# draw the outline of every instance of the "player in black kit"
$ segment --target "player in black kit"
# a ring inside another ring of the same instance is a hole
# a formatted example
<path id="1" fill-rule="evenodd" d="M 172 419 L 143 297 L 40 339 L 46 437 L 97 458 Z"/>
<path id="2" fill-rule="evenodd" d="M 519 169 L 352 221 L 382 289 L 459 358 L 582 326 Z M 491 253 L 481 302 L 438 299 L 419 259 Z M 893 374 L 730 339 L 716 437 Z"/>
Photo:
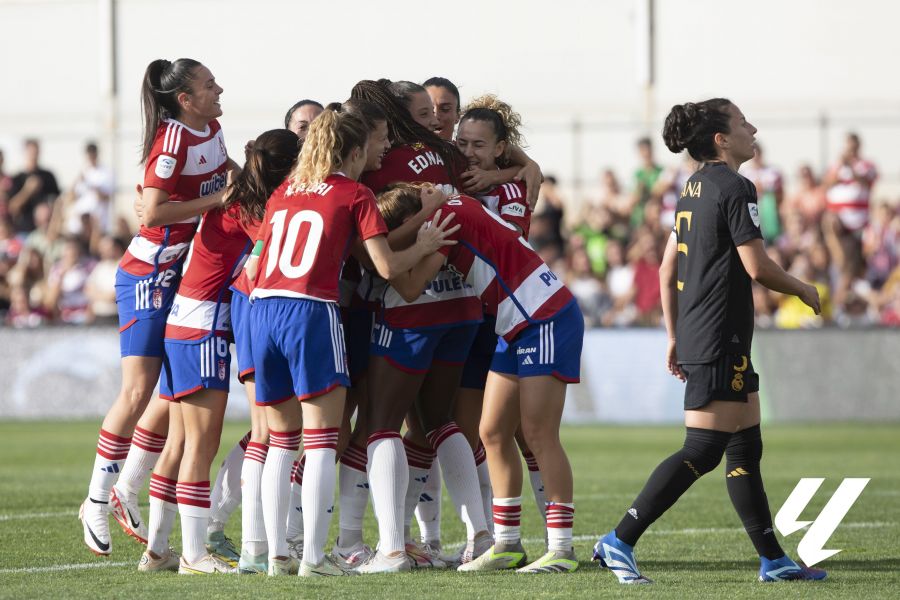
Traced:
<path id="1" fill-rule="evenodd" d="M 825 571 L 798 565 L 785 555 L 776 538 L 760 472 L 762 448 L 758 391 L 760 382 L 750 359 L 754 313 L 751 286 L 753 280 L 772 290 L 797 296 L 818 314 L 820 310 L 817 289 L 790 276 L 767 256 L 762 242 L 755 185 L 737 172 L 740 165 L 753 157 L 755 129 L 732 102 L 720 98 L 674 106 L 665 121 L 663 139 L 674 154 L 685 149 L 702 166 L 686 183 L 676 206 L 676 224 L 668 242 L 660 269 L 661 297 L 669 340 L 666 358 L 666 370 L 686 383 L 684 404 L 686 432 L 684 447 L 659 464 L 616 528 L 596 543 L 593 557 L 627 584 L 651 583 L 638 571 L 633 548 L 642 534 L 701 476 L 715 469 L 725 454 L 727 491 L 761 560 L 759 581 L 777 581 L 825 578 Z"/>

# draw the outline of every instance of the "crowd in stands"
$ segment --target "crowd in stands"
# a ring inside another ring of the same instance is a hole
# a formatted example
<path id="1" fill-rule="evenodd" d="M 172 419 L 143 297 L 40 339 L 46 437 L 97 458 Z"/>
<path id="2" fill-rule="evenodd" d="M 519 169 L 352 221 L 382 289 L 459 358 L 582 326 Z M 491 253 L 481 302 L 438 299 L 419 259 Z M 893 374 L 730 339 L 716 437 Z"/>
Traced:
<path id="1" fill-rule="evenodd" d="M 874 202 L 872 191 L 877 179 L 876 165 L 862 157 L 859 136 L 848 134 L 843 152 L 826 173 L 818 174 L 809 166 L 803 166 L 789 183 L 781 171 L 765 161 L 762 148 L 740 171 L 757 186 L 760 224 L 770 255 L 793 275 L 816 284 L 822 299 L 823 313 L 817 317 L 795 298 L 779 295 L 755 285 L 754 296 L 758 326 L 791 329 L 834 325 L 842 327 L 900 326 L 900 212 L 897 205 Z M 86 144 L 82 173 L 66 188 L 61 188 L 54 174 L 40 164 L 40 147 L 37 140 L 24 142 L 24 170 L 16 175 L 6 174 L 2 149 L 0 154 L 0 326 L 33 327 L 45 324 L 117 323 L 114 284 L 117 265 L 133 234 L 129 221 L 112 208 L 115 189 L 112 171 L 99 163 L 97 145 Z M 675 205 L 685 182 L 697 167 L 688 157 L 678 167 L 664 168 L 655 161 L 651 140 L 644 138 L 636 143 L 640 166 L 625 185 L 611 169 L 602 170 L 599 194 L 584 200 L 575 216 L 553 176 L 546 177 L 528 240 L 563 279 L 577 297 L 589 327 L 658 326 L 661 322 L 658 269 L 662 253 L 675 221 Z"/>

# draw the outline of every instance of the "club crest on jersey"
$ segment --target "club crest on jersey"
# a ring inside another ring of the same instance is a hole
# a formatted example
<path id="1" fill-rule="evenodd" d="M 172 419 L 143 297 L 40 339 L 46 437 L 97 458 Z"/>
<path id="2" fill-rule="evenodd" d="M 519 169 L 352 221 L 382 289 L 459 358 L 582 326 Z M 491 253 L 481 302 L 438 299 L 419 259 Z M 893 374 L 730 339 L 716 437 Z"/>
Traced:
<path id="1" fill-rule="evenodd" d="M 152 304 L 155 309 L 160 309 L 162 306 L 163 294 L 161 288 L 157 288 L 153 290 L 152 299 Z"/>
<path id="2" fill-rule="evenodd" d="M 222 359 L 218 359 L 218 377 L 220 381 L 224 381 L 226 376 L 226 362 Z"/>
<path id="3" fill-rule="evenodd" d="M 159 156 L 156 163 L 155 173 L 159 178 L 168 179 L 174 172 L 177 162 L 176 158 L 168 156 Z"/>
<path id="4" fill-rule="evenodd" d="M 419 151 L 423 150 L 426 146 L 422 143 L 420 142 L 416 142 L 412 144 L 411 145 L 411 146 L 414 150 Z"/>
<path id="5" fill-rule="evenodd" d="M 755 203 L 748 203 L 748 208 L 751 219 L 756 227 L 760 227 L 760 219 L 758 205 Z"/>

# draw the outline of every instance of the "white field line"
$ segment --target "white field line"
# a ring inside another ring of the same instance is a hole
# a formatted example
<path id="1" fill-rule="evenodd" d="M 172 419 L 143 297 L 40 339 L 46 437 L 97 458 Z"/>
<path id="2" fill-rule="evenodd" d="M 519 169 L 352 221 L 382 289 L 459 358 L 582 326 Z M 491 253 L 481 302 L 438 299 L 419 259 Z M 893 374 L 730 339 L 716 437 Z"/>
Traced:
<path id="1" fill-rule="evenodd" d="M 74 564 L 57 565 L 41 567 L 30 567 L 18 568 L 0 569 L 0 575 L 5 574 L 17 574 L 40 573 L 77 570 L 98 569 L 113 567 L 119 567 L 131 565 L 136 566 L 134 561 L 128 562 L 101 562 Z"/>
<path id="2" fill-rule="evenodd" d="M 48 512 L 32 513 L 10 514 L 6 514 L 0 515 L 0 522 L 19 520 L 31 520 L 49 518 L 54 518 L 70 516 L 71 517 L 77 517 L 77 512 L 73 511 L 64 511 L 60 512 Z"/>

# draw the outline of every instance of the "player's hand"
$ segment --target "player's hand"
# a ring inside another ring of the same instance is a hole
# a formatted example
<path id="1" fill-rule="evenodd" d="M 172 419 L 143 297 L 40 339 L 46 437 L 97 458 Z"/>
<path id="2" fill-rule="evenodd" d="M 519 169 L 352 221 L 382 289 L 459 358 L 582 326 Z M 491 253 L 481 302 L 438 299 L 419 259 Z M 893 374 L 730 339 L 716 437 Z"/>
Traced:
<path id="1" fill-rule="evenodd" d="M 422 187 L 420 193 L 420 198 L 422 205 L 422 210 L 425 215 L 431 215 L 437 210 L 446 202 L 447 198 L 446 194 L 439 188 L 430 184 Z"/>
<path id="2" fill-rule="evenodd" d="M 539 195 L 540 187 L 543 182 L 543 175 L 538 164 L 533 161 L 528 161 L 530 162 L 521 168 L 514 178 L 514 182 L 524 181 L 526 186 L 526 200 L 530 209 L 533 211 L 536 207 Z"/>
<path id="3" fill-rule="evenodd" d="M 423 224 L 418 233 L 417 238 L 417 243 L 421 245 L 426 254 L 430 254 L 444 246 L 455 245 L 458 241 L 447 238 L 460 229 L 460 225 L 449 226 L 451 222 L 455 217 L 455 213 L 452 212 L 441 221 L 441 210 L 439 209 L 435 214 L 432 220 Z"/>
<path id="4" fill-rule="evenodd" d="M 683 382 L 687 380 L 678 363 L 676 349 L 676 339 L 669 339 L 666 356 L 666 368 L 669 373 Z"/>
<path id="5" fill-rule="evenodd" d="M 141 184 L 137 184 L 135 189 L 137 194 L 133 205 L 133 209 L 139 221 L 143 222 L 144 206 L 143 199 L 142 195 L 143 189 Z"/>
<path id="6" fill-rule="evenodd" d="M 808 284 L 804 284 L 804 288 L 798 296 L 801 301 L 812 309 L 816 315 L 819 315 L 821 311 L 819 294 L 816 287 Z"/>
<path id="7" fill-rule="evenodd" d="M 461 174 L 461 183 L 464 191 L 470 194 L 489 189 L 498 184 L 497 175 L 498 171 L 490 171 L 482 169 L 478 167 L 471 167 Z"/>

